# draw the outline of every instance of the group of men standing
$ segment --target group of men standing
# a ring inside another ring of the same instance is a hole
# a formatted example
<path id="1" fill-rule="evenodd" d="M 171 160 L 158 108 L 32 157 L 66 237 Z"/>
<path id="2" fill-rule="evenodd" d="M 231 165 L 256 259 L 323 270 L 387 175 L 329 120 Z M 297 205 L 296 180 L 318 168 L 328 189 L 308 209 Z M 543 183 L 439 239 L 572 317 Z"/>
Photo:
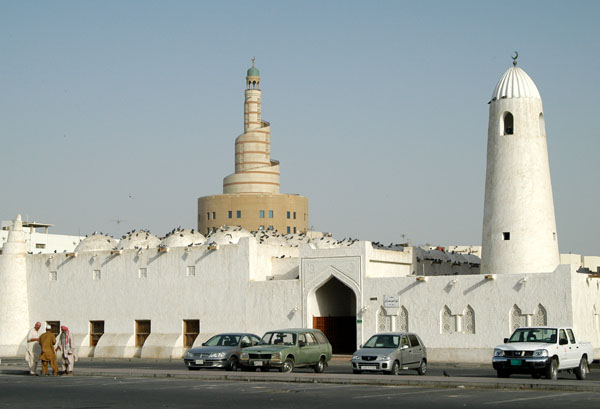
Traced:
<path id="1" fill-rule="evenodd" d="M 47 324 L 45 333 L 40 334 L 41 322 L 36 322 L 33 329 L 29 331 L 27 338 L 26 356 L 25 358 L 29 365 L 30 375 L 37 375 L 37 366 L 39 361 L 42 360 L 42 375 L 48 376 L 48 364 L 52 367 L 54 377 L 59 375 L 56 352 L 60 351 L 61 372 L 65 375 L 73 375 L 74 362 L 78 359 L 73 342 L 73 338 L 66 326 L 61 326 L 61 331 L 58 340 L 51 330 L 51 326 Z"/>

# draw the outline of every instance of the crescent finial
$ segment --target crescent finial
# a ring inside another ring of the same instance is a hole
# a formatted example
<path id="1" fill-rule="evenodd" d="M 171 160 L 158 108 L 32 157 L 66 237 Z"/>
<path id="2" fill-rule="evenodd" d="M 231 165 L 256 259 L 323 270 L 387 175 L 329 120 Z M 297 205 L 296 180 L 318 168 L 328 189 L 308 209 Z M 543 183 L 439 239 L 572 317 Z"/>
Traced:
<path id="1" fill-rule="evenodd" d="M 517 51 L 513 52 L 516 54 L 512 57 L 513 59 L 513 65 L 516 66 L 517 64 L 517 59 L 519 55 Z"/>

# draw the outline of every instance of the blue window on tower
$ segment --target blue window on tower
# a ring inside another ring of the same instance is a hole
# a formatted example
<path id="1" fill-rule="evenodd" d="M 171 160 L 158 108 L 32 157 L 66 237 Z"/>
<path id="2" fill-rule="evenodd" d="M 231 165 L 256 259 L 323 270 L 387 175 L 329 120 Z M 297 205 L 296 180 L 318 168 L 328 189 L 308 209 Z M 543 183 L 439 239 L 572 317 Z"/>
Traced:
<path id="1" fill-rule="evenodd" d="M 236 216 L 238 219 L 242 217 L 242 213 L 241 210 L 237 210 L 236 212 Z"/>
<path id="2" fill-rule="evenodd" d="M 228 218 L 231 219 L 232 219 L 233 215 L 233 213 L 230 209 L 228 212 Z"/>
<path id="3" fill-rule="evenodd" d="M 290 219 L 290 211 L 287 211 L 286 215 L 287 219 Z"/>
<path id="4" fill-rule="evenodd" d="M 269 218 L 273 218 L 273 210 L 269 210 Z"/>
<path id="5" fill-rule="evenodd" d="M 264 210 L 260 210 L 259 213 L 259 217 L 261 218 L 265 218 L 265 212 Z"/>

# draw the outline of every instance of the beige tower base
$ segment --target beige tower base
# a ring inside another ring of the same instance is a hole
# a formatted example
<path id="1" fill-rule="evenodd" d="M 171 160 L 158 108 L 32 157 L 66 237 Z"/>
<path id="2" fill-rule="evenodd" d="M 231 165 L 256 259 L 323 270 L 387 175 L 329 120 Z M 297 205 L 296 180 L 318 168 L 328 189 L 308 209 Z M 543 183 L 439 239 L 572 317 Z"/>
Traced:
<path id="1" fill-rule="evenodd" d="M 287 194 L 266 194 L 225 194 L 200 197 L 198 201 L 198 232 L 205 234 L 224 225 L 241 226 L 249 231 L 273 229 L 283 234 L 306 232 L 308 228 L 308 198 L 299 195 Z"/>

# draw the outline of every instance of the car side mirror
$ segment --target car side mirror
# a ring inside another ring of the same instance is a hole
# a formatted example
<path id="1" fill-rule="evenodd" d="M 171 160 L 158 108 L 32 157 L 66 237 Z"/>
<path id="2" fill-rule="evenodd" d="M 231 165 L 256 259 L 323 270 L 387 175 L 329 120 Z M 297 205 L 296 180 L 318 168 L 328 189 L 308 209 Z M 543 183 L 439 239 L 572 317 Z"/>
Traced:
<path id="1" fill-rule="evenodd" d="M 568 340 L 566 339 L 560 339 L 559 343 L 560 345 L 564 345 L 568 344 Z"/>
<path id="2" fill-rule="evenodd" d="M 362 348 L 363 346 L 363 344 L 361 344 L 360 343 L 359 348 Z"/>
<path id="3" fill-rule="evenodd" d="M 303 347 L 307 345 L 306 344 L 305 341 L 299 341 L 299 347 Z"/>
<path id="4" fill-rule="evenodd" d="M 202 346 L 206 346 L 206 342 L 204 342 L 203 341 Z"/>
<path id="5" fill-rule="evenodd" d="M 503 343 L 508 343 L 509 338 L 504 338 L 503 341 Z"/>
<path id="6" fill-rule="evenodd" d="M 401 349 L 407 349 L 410 347 L 407 345 L 403 345 L 402 344 Z"/>

